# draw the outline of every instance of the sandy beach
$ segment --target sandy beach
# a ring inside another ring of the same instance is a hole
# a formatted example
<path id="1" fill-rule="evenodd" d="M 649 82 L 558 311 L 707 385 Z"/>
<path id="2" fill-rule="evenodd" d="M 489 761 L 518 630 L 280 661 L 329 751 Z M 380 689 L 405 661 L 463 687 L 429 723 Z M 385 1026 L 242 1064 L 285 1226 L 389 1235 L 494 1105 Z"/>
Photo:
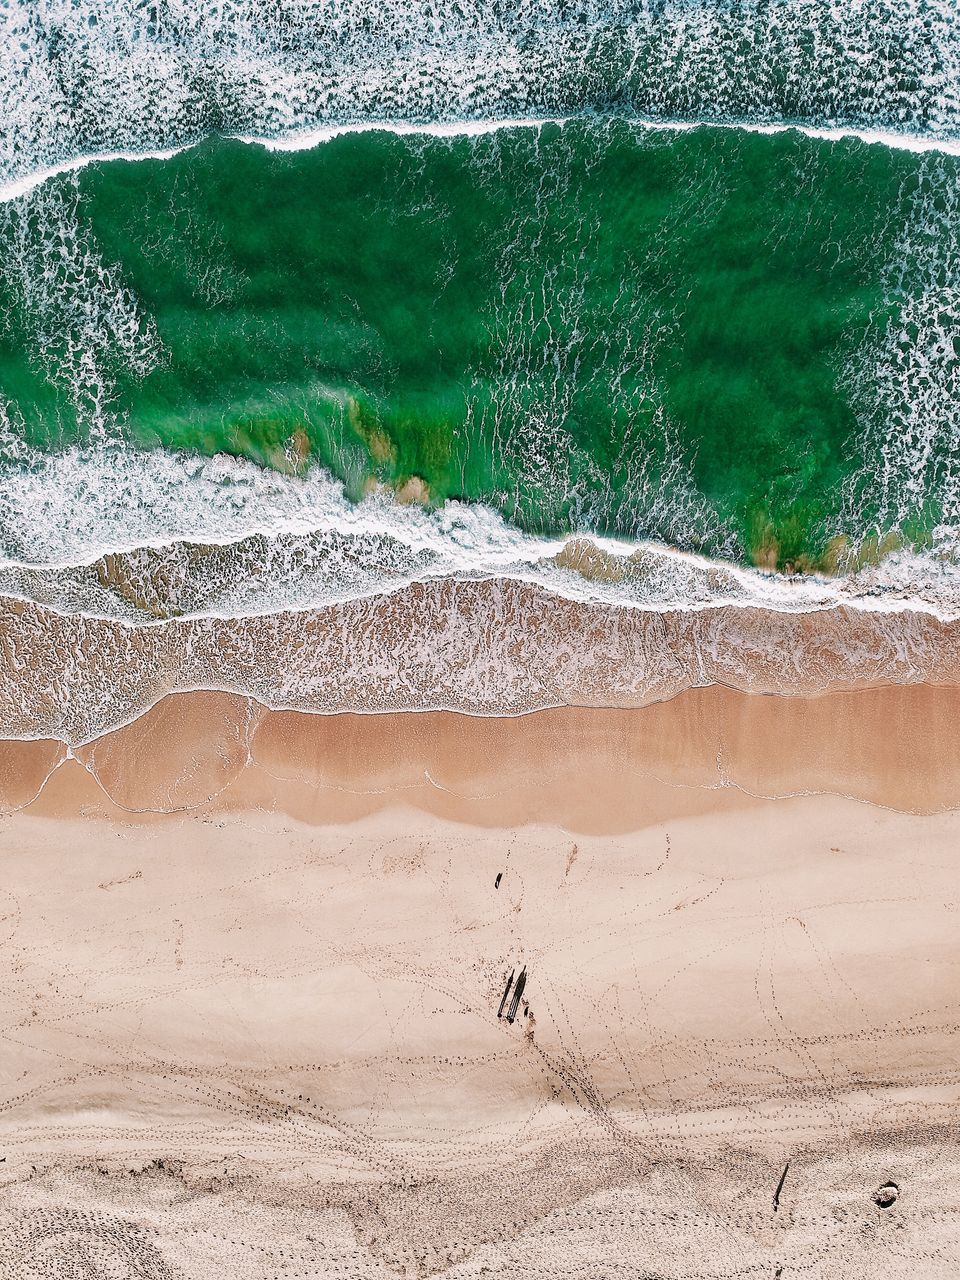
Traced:
<path id="1" fill-rule="evenodd" d="M 0 1280 L 960 1280 L 960 25 L 957 0 L 525 0 L 512 4 L 457 0 L 0 0 Z"/>
<path id="2" fill-rule="evenodd" d="M 960 691 L 913 686 L 805 699 L 761 698 L 710 687 L 640 711 L 561 710 L 507 720 L 431 715 L 321 717 L 268 712 L 244 699 L 214 692 L 168 698 L 135 724 L 71 754 L 57 742 L 5 743 L 0 753 L 4 1050 L 0 1058 L 0 1264 L 3 1276 L 275 1277 L 280 1276 L 947 1276 L 960 1269 L 957 1025 Z M 497 1015 L 509 978 L 526 971 L 514 1022 Z"/>

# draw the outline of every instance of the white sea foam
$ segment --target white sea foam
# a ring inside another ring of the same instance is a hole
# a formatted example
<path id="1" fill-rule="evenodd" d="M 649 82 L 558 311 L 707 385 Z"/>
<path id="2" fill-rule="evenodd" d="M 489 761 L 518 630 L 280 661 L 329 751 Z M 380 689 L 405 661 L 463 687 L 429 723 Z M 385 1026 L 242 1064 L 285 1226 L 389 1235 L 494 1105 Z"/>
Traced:
<path id="1" fill-rule="evenodd" d="M 0 202 L 10 202 L 29 194 L 55 177 L 77 172 L 93 164 L 121 161 L 133 162 L 151 160 L 169 160 L 186 149 L 192 144 L 184 144 L 160 150 L 124 151 L 100 152 L 88 155 L 79 155 L 33 171 L 0 184 Z"/>
<path id="2" fill-rule="evenodd" d="M 686 132 L 704 128 L 717 128 L 747 132 L 770 136 L 793 131 L 814 139 L 833 141 L 855 138 L 864 142 L 920 154 L 931 152 L 960 156 L 960 137 L 938 137 L 891 130 L 850 127 L 821 127 L 793 121 L 752 122 L 747 119 L 734 121 L 710 118 L 692 120 L 668 119 L 660 120 L 637 117 L 627 121 L 640 129 L 649 131 Z M 520 128 L 541 128 L 547 124 L 562 125 L 570 123 L 577 117 L 569 116 L 452 121 L 431 123 L 412 123 L 385 121 L 326 125 L 277 138 L 252 134 L 231 135 L 242 141 L 263 146 L 270 150 L 292 152 L 307 150 L 341 136 L 378 131 L 391 132 L 401 136 L 419 134 L 438 137 L 480 136 L 503 129 Z M 122 158 L 133 159 L 138 158 L 133 152 Z"/>
<path id="3" fill-rule="evenodd" d="M 138 453 L 104 445 L 36 456 L 28 468 L 7 470 L 0 491 L 0 594 L 38 601 L 57 611 L 147 625 L 172 616 L 219 617 L 257 616 L 288 610 L 306 611 L 352 600 L 372 599 L 419 582 L 494 578 L 536 584 L 567 600 L 655 612 L 694 611 L 732 605 L 795 613 L 845 606 L 863 612 L 921 612 L 940 619 L 960 618 L 960 570 L 952 558 L 903 552 L 844 578 L 791 577 L 675 551 L 659 545 L 583 535 L 579 538 L 542 538 L 520 532 L 483 504 L 448 502 L 434 510 L 398 503 L 391 493 L 377 493 L 354 505 L 330 476 L 317 468 L 301 478 L 267 471 L 250 462 L 223 456 L 203 458 L 158 451 Z"/>
<path id="4" fill-rule="evenodd" d="M 871 332 L 843 370 L 843 382 L 857 410 L 860 426 L 853 452 L 864 460 L 860 469 L 846 482 L 847 502 L 841 518 L 842 528 L 855 537 L 864 532 L 863 509 L 883 529 L 902 529 L 931 503 L 941 516 L 933 538 L 940 553 L 953 557 L 960 555 L 960 188 L 929 161 L 920 162 L 913 177 L 914 194 L 883 275 L 889 318 L 880 332 Z"/>
<path id="5" fill-rule="evenodd" d="M 767 126 L 789 121 L 826 131 L 956 140 L 960 123 L 960 32 L 954 0 L 739 0 L 656 0 L 575 0 L 561 7 L 552 0 L 435 0 L 431 3 L 305 0 L 179 0 L 174 4 L 147 4 L 140 0 L 7 0 L 0 8 L 0 176 L 8 182 L 91 155 L 166 150 L 217 131 L 277 140 L 381 120 L 403 125 L 554 117 L 583 112 L 610 112 L 658 121 L 743 121 Z"/>
<path id="6" fill-rule="evenodd" d="M 253 618 L 175 620 L 143 628 L 76 615 L 64 617 L 36 605 L 9 603 L 0 615 L 0 738 L 56 737 L 71 744 L 86 742 L 131 721 L 170 692 L 213 688 L 252 697 L 268 707 L 317 713 L 452 710 L 478 715 L 514 715 L 559 705 L 636 707 L 673 697 L 688 688 L 717 682 L 754 693 L 811 694 L 879 683 L 960 681 L 956 624 L 948 626 L 921 612 L 877 613 L 836 608 L 800 613 L 725 607 L 662 613 L 598 604 L 585 607 L 538 587 L 508 579 L 465 581 L 443 580 L 307 612 L 284 612 Z"/>
<path id="7" fill-rule="evenodd" d="M 541 117 L 413 123 L 387 120 L 327 125 L 279 137 L 251 134 L 227 134 L 228 138 L 273 151 L 291 153 L 310 150 L 343 136 L 383 132 L 405 137 L 416 136 L 443 138 L 476 137 L 511 129 L 541 129 L 547 125 L 562 126 L 576 121 L 574 116 Z M 789 121 L 760 123 L 706 119 L 693 121 L 634 119 L 625 122 L 642 131 L 682 133 L 714 128 L 771 136 L 794 132 L 810 138 L 833 142 L 855 139 L 865 143 L 918 154 L 960 155 L 960 137 L 935 137 L 884 130 L 849 127 L 818 127 Z M 193 141 L 164 149 L 106 151 L 76 156 L 0 183 L 0 204 L 26 196 L 56 176 L 79 172 L 90 165 L 120 161 L 129 162 L 168 160 L 198 144 Z"/>

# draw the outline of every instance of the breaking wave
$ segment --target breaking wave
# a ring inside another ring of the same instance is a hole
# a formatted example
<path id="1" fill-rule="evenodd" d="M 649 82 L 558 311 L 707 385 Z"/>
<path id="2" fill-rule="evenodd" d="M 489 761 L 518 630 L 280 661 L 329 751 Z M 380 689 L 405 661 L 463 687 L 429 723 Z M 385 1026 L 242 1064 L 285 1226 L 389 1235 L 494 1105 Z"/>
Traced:
<path id="1" fill-rule="evenodd" d="M 480 4 L 451 0 L 415 5 L 389 0 L 372 7 L 366 0 L 83 0 L 50 0 L 28 5 L 14 0 L 0 8 L 0 176 L 7 180 L 93 152 L 139 151 L 176 146 L 217 131 L 280 138 L 326 125 L 386 121 L 417 123 L 598 113 L 658 119 L 805 123 L 956 138 L 960 111 L 960 34 L 951 0 L 846 0 L 829 6 L 818 0 L 573 0 L 515 0 Z"/>

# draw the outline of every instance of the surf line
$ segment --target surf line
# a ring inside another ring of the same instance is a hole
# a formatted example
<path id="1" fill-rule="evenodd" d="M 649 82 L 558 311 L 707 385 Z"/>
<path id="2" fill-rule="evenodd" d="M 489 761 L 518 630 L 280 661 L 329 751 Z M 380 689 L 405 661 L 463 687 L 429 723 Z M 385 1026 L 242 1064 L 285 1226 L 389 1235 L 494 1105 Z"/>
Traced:
<path id="1" fill-rule="evenodd" d="M 891 130 L 838 126 L 818 126 L 786 121 L 765 122 L 702 120 L 654 120 L 642 117 L 575 115 L 429 122 L 379 121 L 332 123 L 281 136 L 226 132 L 221 137 L 274 151 L 293 152 L 310 149 L 345 135 L 385 131 L 400 136 L 421 136 L 447 138 L 484 135 L 508 129 L 541 129 L 550 124 L 561 126 L 580 121 L 603 123 L 617 122 L 652 132 L 688 132 L 699 129 L 720 129 L 770 135 L 794 131 L 816 140 L 837 141 L 849 138 L 919 154 L 933 152 L 960 157 L 960 137 L 948 138 L 901 133 Z M 87 165 L 117 161 L 166 160 L 193 148 L 210 135 L 162 149 L 106 151 L 76 156 L 0 183 L 0 204 L 21 198 L 52 178 L 84 169 Z"/>

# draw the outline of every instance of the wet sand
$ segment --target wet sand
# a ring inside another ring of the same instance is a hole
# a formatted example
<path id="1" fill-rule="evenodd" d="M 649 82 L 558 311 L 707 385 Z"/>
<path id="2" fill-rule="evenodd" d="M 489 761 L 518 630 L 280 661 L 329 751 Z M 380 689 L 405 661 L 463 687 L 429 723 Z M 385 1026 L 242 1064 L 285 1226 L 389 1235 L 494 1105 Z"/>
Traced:
<path id="1" fill-rule="evenodd" d="M 847 796 L 904 812 L 933 813 L 960 806 L 960 686 L 890 685 L 811 698 L 750 695 L 719 686 L 689 690 L 665 702 L 631 710 L 566 707 L 515 717 L 476 717 L 447 712 L 318 715 L 268 710 L 251 699 L 217 691 L 169 695 L 132 724 L 71 751 L 56 740 L 0 742 L 0 807 L 68 817 L 81 811 L 118 819 L 213 806 L 232 811 L 264 808 L 315 824 L 352 821 L 399 802 L 448 820 L 505 828 L 539 822 L 591 834 L 625 833 L 672 815 L 727 811 L 757 799 L 821 793 Z"/>
<path id="2" fill-rule="evenodd" d="M 2 747 L 0 1157 L 0 1274 L 67 1277 L 83 1258 L 91 1275 L 151 1277 L 626 1276 L 943 1277 L 960 1271 L 958 1111 L 960 759 L 960 691 L 911 687 L 794 701 L 703 689 L 638 712 L 563 710 L 503 721 L 440 715 L 317 717 L 268 712 L 232 694 L 170 697 L 139 722 L 66 757 L 55 741 Z M 497 1015 L 509 975 L 527 969 L 514 1023 Z M 887 1183 L 898 1189 L 887 1208 L 874 1199 Z"/>

